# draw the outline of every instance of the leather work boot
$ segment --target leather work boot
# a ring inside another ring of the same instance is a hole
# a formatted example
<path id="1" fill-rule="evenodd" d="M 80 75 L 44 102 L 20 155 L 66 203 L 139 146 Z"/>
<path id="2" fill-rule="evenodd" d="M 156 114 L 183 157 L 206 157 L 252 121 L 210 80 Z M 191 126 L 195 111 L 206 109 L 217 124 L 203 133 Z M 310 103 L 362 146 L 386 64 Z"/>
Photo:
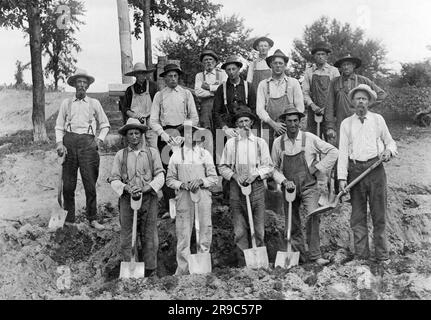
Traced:
<path id="1" fill-rule="evenodd" d="M 92 222 L 91 220 L 90 226 L 96 229 L 97 230 L 104 230 L 105 228 L 106 227 L 95 220 L 93 220 Z"/>

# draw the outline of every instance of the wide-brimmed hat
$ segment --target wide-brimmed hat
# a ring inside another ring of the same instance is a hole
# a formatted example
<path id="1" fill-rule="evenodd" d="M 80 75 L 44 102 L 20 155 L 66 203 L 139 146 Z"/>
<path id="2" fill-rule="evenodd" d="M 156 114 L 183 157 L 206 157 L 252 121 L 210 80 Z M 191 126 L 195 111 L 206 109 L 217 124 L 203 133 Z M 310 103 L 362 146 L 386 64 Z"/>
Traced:
<path id="1" fill-rule="evenodd" d="M 139 120 L 134 118 L 129 118 L 126 123 L 126 124 L 119 128 L 118 131 L 119 134 L 124 136 L 126 135 L 128 130 L 133 129 L 137 129 L 141 131 L 142 133 L 146 132 L 148 128 L 146 125 L 142 124 L 141 124 Z"/>
<path id="2" fill-rule="evenodd" d="M 75 73 L 67 79 L 67 84 L 68 84 L 73 87 L 75 86 L 75 80 L 80 77 L 84 77 L 87 78 L 88 82 L 88 85 L 92 84 L 95 80 L 95 78 L 87 73 L 87 71 L 83 69 L 76 69 Z"/>
<path id="3" fill-rule="evenodd" d="M 286 116 L 291 115 L 295 115 L 295 114 L 299 116 L 299 120 L 300 119 L 306 116 L 305 115 L 305 114 L 299 111 L 296 107 L 292 106 L 289 106 L 286 111 L 279 116 L 279 120 L 284 121 Z"/>
<path id="4" fill-rule="evenodd" d="M 348 96 L 349 99 L 352 100 L 354 95 L 357 91 L 364 91 L 368 93 L 370 97 L 370 104 L 375 102 L 377 98 L 377 94 L 373 89 L 372 91 L 371 87 L 365 84 L 359 84 L 358 86 L 349 91 Z"/>
<path id="5" fill-rule="evenodd" d="M 252 111 L 248 106 L 244 105 L 241 106 L 239 106 L 235 111 L 234 109 L 234 114 L 231 121 L 236 122 L 239 118 L 244 117 L 248 117 L 252 120 L 256 122 L 257 118 L 256 114 L 252 112 Z"/>
<path id="6" fill-rule="evenodd" d="M 205 128 L 201 128 L 197 126 L 192 125 L 186 121 L 185 120 L 184 124 L 180 125 L 177 129 L 182 137 L 184 134 L 185 127 L 190 126 L 192 129 L 192 140 L 200 142 L 205 140 L 205 137 L 203 136 L 200 137 L 200 140 L 196 138 L 195 133 L 197 131 L 205 131 Z"/>
<path id="7" fill-rule="evenodd" d="M 226 61 L 222 64 L 221 68 L 225 70 L 227 66 L 227 65 L 232 64 L 236 64 L 240 69 L 243 65 L 243 64 L 238 56 L 234 55 L 233 55 L 229 57 L 228 57 Z"/>
<path id="8" fill-rule="evenodd" d="M 271 39 L 267 37 L 263 36 L 264 37 L 260 37 L 256 39 L 253 43 L 253 48 L 256 50 L 258 50 L 258 44 L 263 41 L 269 42 L 268 43 L 270 47 L 273 47 L 274 43 L 275 42 Z"/>
<path id="9" fill-rule="evenodd" d="M 140 62 L 137 62 L 134 66 L 132 71 L 125 73 L 125 76 L 135 76 L 136 74 L 143 73 L 151 73 L 155 71 L 155 69 L 147 69 L 144 63 Z"/>
<path id="10" fill-rule="evenodd" d="M 351 62 L 355 64 L 355 68 L 359 68 L 360 67 L 362 63 L 361 59 L 354 57 L 349 54 L 345 56 L 336 61 L 334 64 L 335 67 L 340 68 L 343 63 L 347 61 Z"/>
<path id="11" fill-rule="evenodd" d="M 313 55 L 317 52 L 319 51 L 323 51 L 329 54 L 329 53 L 333 52 L 332 51 L 329 44 L 323 41 L 316 43 L 313 47 L 311 51 L 312 56 Z"/>
<path id="12" fill-rule="evenodd" d="M 269 67 L 275 57 L 279 57 L 283 58 L 286 64 L 288 63 L 289 59 L 289 57 L 284 54 L 280 49 L 277 49 L 274 53 L 274 54 L 266 58 L 266 61 Z"/>
<path id="13" fill-rule="evenodd" d="M 160 77 L 164 77 L 167 73 L 171 71 L 175 71 L 178 72 L 179 75 L 183 74 L 183 72 L 181 68 L 177 65 L 173 63 L 169 64 L 167 64 L 164 68 L 164 73 L 163 71 L 160 75 Z"/>
<path id="14" fill-rule="evenodd" d="M 200 55 L 200 59 L 201 63 L 202 61 L 205 56 L 209 56 L 213 57 L 216 61 L 217 62 L 219 61 L 219 57 L 217 55 L 213 50 L 207 49 L 203 51 Z"/>

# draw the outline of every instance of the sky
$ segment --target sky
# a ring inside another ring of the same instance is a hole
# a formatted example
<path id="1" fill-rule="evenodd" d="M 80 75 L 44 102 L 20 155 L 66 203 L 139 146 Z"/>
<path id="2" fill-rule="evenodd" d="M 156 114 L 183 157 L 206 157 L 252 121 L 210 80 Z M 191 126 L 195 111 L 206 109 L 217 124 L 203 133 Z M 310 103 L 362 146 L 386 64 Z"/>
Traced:
<path id="1" fill-rule="evenodd" d="M 293 40 L 302 36 L 305 26 L 310 24 L 323 15 L 339 20 L 364 29 L 366 38 L 380 40 L 387 50 L 387 66 L 398 72 L 402 63 L 421 61 L 431 56 L 431 51 L 427 49 L 427 45 L 431 45 L 431 20 L 429 16 L 431 9 L 431 0 L 411 0 L 407 1 L 395 0 L 295 0 L 211 0 L 222 5 L 221 15 L 237 14 L 244 19 L 244 24 L 253 30 L 251 36 L 269 35 L 275 43 L 272 51 L 280 49 L 289 56 Z M 89 92 L 102 92 L 108 90 L 108 84 L 121 82 L 121 67 L 116 0 L 84 0 L 86 11 L 85 23 L 77 37 L 83 50 L 77 55 L 79 68 L 85 69 L 97 79 L 90 88 Z M 20 60 L 24 62 L 30 62 L 30 53 L 22 32 L 17 30 L 0 29 L 0 39 L 3 50 L 0 50 L 0 84 L 14 83 L 15 61 Z M 143 41 L 132 38 L 133 62 L 143 61 Z M 161 32 L 153 27 L 152 32 L 153 42 L 169 35 L 167 32 Z M 24 81 L 31 84 L 31 73 L 27 70 L 24 74 Z M 66 91 L 74 91 L 70 86 L 65 85 Z"/>

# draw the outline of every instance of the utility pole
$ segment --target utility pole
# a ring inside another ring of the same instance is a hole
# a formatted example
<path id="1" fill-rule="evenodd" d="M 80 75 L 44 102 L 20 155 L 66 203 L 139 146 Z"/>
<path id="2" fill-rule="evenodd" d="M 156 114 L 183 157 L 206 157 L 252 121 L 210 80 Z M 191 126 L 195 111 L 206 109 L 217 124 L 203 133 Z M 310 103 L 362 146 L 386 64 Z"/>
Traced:
<path id="1" fill-rule="evenodd" d="M 128 4 L 127 0 L 117 0 L 117 7 L 119 27 L 119 34 L 121 54 L 121 61 L 122 83 L 124 84 L 133 82 L 133 77 L 124 76 L 125 73 L 131 71 L 133 68 L 133 64 L 132 45 L 130 27 L 129 13 Z"/>

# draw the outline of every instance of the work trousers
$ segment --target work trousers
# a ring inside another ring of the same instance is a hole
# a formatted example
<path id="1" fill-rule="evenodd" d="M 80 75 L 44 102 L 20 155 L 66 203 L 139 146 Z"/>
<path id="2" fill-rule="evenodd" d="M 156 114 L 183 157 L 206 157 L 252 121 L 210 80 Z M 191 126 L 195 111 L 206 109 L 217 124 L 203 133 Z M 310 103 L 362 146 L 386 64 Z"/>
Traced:
<path id="1" fill-rule="evenodd" d="M 200 127 L 207 129 L 211 131 L 213 130 L 213 122 L 212 117 L 213 107 L 214 97 L 208 97 L 204 98 L 201 98 L 199 114 L 199 119 Z"/>
<path id="2" fill-rule="evenodd" d="M 251 238 L 247 208 L 246 198 L 242 193 L 240 188 L 235 180 L 231 178 L 230 183 L 230 203 L 234 229 L 235 254 L 236 254 L 239 266 L 245 266 L 245 260 L 243 250 L 248 249 L 252 247 Z M 263 181 L 253 181 L 251 194 L 249 195 L 250 199 L 252 213 L 255 232 L 256 245 L 259 247 L 264 245 L 265 209 L 265 190 Z"/>
<path id="3" fill-rule="evenodd" d="M 67 150 L 65 161 L 63 165 L 63 191 L 65 208 L 68 212 L 65 222 L 75 222 L 75 192 L 77 181 L 77 170 L 79 168 L 86 196 L 86 213 L 87 219 L 91 222 L 97 218 L 96 180 L 98 179 L 100 158 L 94 135 L 86 134 L 79 134 L 66 132 L 63 138 L 63 143 Z"/>
<path id="4" fill-rule="evenodd" d="M 153 270 L 157 268 L 157 254 L 159 241 L 158 237 L 157 226 L 158 200 L 157 195 L 153 193 L 147 193 L 142 196 L 142 204 L 137 213 L 137 236 L 140 240 L 143 260 L 145 264 L 145 268 L 149 270 Z M 121 227 L 120 236 L 120 246 L 122 261 L 130 261 L 132 252 L 133 210 L 130 204 L 130 194 L 123 194 L 120 198 L 119 207 L 120 205 L 120 223 Z"/>
<path id="5" fill-rule="evenodd" d="M 375 254 L 376 260 L 380 261 L 388 259 L 387 239 L 385 234 L 386 222 L 387 194 L 387 187 L 386 174 L 382 163 L 372 171 L 350 190 L 352 210 L 351 219 L 351 226 L 354 237 L 355 256 L 359 259 L 368 259 L 370 256 L 368 238 L 367 215 L 367 202 L 369 203 L 370 211 L 373 227 L 373 238 L 375 249 Z M 379 159 L 377 157 L 373 159 L 363 163 L 349 161 L 348 178 L 349 183 L 357 177 L 375 162 Z"/>
<path id="6" fill-rule="evenodd" d="M 177 252 L 177 267 L 175 275 L 183 275 L 189 273 L 188 264 L 189 258 L 191 253 L 190 248 L 191 237 L 194 223 L 195 211 L 195 207 L 194 203 L 191 199 L 189 191 L 180 190 L 176 197 L 176 220 Z M 198 203 L 199 235 L 200 245 L 196 244 L 196 250 L 200 253 L 210 252 L 212 237 L 211 204 L 212 206 L 211 192 L 202 188 L 200 191 L 200 200 Z"/>
<path id="7" fill-rule="evenodd" d="M 292 242 L 292 247 L 293 251 L 298 251 L 302 257 L 306 257 L 306 251 L 304 245 L 304 241 L 300 214 L 299 210 L 301 202 L 302 203 L 307 214 L 318 208 L 318 202 L 320 193 L 316 184 L 315 186 L 306 188 L 302 193 L 298 194 L 294 201 L 292 203 L 292 232 L 291 236 Z M 309 255 L 310 260 L 316 260 L 321 257 L 319 229 L 320 225 L 320 216 L 312 215 L 306 222 L 306 239 L 308 247 Z M 285 213 L 285 225 L 287 225 L 288 219 L 288 204 L 287 201 L 284 205 Z"/>

